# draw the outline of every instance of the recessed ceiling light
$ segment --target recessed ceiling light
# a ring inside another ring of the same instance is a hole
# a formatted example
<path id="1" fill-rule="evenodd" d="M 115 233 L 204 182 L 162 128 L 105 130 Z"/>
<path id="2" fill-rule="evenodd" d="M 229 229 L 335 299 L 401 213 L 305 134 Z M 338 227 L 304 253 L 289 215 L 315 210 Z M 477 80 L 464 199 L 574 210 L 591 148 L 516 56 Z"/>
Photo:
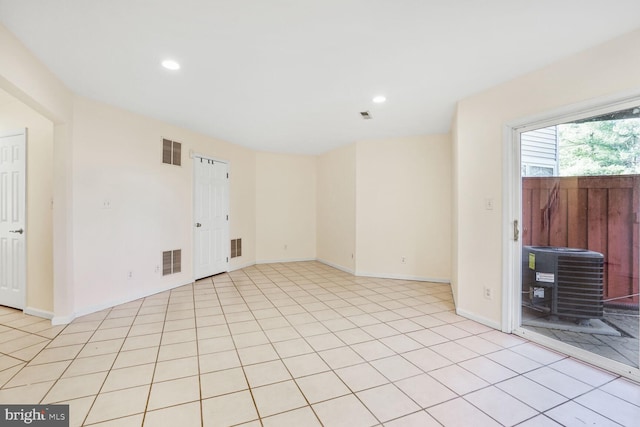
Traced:
<path id="1" fill-rule="evenodd" d="M 162 66 L 167 69 L 172 70 L 179 70 L 180 68 L 180 64 L 177 62 L 173 60 L 168 59 L 163 61 L 162 62 Z"/>
<path id="2" fill-rule="evenodd" d="M 373 97 L 373 102 L 376 103 L 382 103 L 386 101 L 386 97 L 381 95 Z"/>

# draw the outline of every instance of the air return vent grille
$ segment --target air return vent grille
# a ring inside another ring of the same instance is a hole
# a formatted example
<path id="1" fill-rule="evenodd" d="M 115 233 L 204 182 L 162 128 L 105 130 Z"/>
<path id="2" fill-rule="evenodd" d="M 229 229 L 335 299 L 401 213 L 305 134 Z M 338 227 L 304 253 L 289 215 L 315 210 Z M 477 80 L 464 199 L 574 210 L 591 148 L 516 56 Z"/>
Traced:
<path id="1" fill-rule="evenodd" d="M 162 162 L 166 164 L 171 164 L 179 166 L 181 165 L 181 143 L 167 139 L 163 139 L 163 151 Z"/>
<path id="2" fill-rule="evenodd" d="M 231 249 L 230 254 L 231 252 L 231 258 L 239 257 L 242 256 L 242 239 L 232 239 L 231 242 Z"/>
<path id="3" fill-rule="evenodd" d="M 165 251 L 162 254 L 162 272 L 163 276 L 181 272 L 181 249 L 177 249 L 179 250 Z"/>

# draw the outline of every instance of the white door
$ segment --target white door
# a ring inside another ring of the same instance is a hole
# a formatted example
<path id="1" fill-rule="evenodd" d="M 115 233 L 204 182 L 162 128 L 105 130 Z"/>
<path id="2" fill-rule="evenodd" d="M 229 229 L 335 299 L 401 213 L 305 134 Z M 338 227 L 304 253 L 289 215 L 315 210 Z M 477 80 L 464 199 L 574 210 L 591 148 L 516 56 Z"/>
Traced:
<path id="1" fill-rule="evenodd" d="M 26 144 L 26 131 L 0 136 L 0 304 L 21 309 L 25 308 L 26 282 L 25 220 Z"/>
<path id="2" fill-rule="evenodd" d="M 195 157 L 194 174 L 194 239 L 195 243 L 194 258 L 194 275 L 196 280 L 201 278 L 228 271 L 230 241 L 229 243 L 228 194 L 229 183 L 228 172 L 228 167 L 226 163 L 205 158 Z"/>

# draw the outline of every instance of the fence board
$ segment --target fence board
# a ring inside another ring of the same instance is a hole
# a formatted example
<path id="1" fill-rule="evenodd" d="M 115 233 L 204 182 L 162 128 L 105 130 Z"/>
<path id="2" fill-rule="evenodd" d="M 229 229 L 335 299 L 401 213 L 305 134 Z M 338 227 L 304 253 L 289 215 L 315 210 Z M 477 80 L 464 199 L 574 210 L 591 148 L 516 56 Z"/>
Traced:
<path id="1" fill-rule="evenodd" d="M 554 190 L 555 194 L 553 195 L 554 201 L 549 207 L 550 224 L 549 241 L 551 246 L 567 247 L 568 243 L 568 226 L 567 221 L 568 209 L 567 198 L 568 200 L 567 189 L 558 185 Z"/>
<path id="2" fill-rule="evenodd" d="M 548 190 L 544 189 L 540 189 L 540 190 L 532 192 L 532 201 L 531 205 L 532 209 L 531 214 L 531 222 L 532 226 L 531 229 L 532 233 L 531 240 L 533 246 L 544 246 L 548 245 L 548 228 L 545 224 L 543 216 L 544 210 L 544 205 L 542 201 L 547 199 Z"/>
<path id="3" fill-rule="evenodd" d="M 588 197 L 588 190 L 577 188 L 567 188 L 568 196 L 568 202 L 567 223 L 568 233 L 567 246 L 575 248 L 588 249 L 587 238 L 587 219 L 588 209 L 587 205 Z"/>
<path id="4" fill-rule="evenodd" d="M 608 243 L 608 256 L 607 263 L 609 268 L 608 277 L 608 285 L 605 289 L 605 299 L 610 298 L 619 298 L 619 297 L 632 294 L 632 285 L 631 281 L 632 277 L 631 270 L 632 243 L 630 230 L 632 226 L 631 213 L 632 195 L 630 189 L 626 188 L 609 188 L 608 219 L 608 231 L 607 235 Z M 622 299 L 617 302 L 623 302 Z"/>
<path id="5" fill-rule="evenodd" d="M 531 226 L 532 215 L 523 216 L 522 233 L 522 239 L 523 245 L 530 246 L 532 245 L 531 241 L 532 231 L 532 224 Z M 523 204 L 522 209 L 527 212 L 531 212 L 531 207 L 532 199 L 531 195 L 533 190 L 529 188 L 523 188 Z"/>
<path id="6" fill-rule="evenodd" d="M 606 257 L 607 249 L 607 211 L 607 196 L 608 191 L 605 189 L 590 189 L 588 192 L 587 210 L 588 224 L 587 228 L 588 244 L 588 249 L 603 253 Z"/>

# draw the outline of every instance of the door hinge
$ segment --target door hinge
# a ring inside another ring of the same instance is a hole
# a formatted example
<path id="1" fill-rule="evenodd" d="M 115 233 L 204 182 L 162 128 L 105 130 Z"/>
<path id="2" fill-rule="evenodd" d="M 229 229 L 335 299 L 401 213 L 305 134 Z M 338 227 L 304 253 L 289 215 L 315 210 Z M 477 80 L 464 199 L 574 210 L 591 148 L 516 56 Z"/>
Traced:
<path id="1" fill-rule="evenodd" d="M 228 222 L 229 218 L 229 215 L 226 215 L 226 219 Z"/>
<path id="2" fill-rule="evenodd" d="M 229 177 L 229 173 L 226 174 L 227 180 Z"/>
<path id="3" fill-rule="evenodd" d="M 513 238 L 516 243 L 519 239 L 519 237 L 520 231 L 518 225 L 518 220 L 514 220 L 513 227 L 514 227 L 513 232 Z"/>
<path id="4" fill-rule="evenodd" d="M 226 260 L 227 264 L 229 262 L 229 258 L 227 256 Z"/>

